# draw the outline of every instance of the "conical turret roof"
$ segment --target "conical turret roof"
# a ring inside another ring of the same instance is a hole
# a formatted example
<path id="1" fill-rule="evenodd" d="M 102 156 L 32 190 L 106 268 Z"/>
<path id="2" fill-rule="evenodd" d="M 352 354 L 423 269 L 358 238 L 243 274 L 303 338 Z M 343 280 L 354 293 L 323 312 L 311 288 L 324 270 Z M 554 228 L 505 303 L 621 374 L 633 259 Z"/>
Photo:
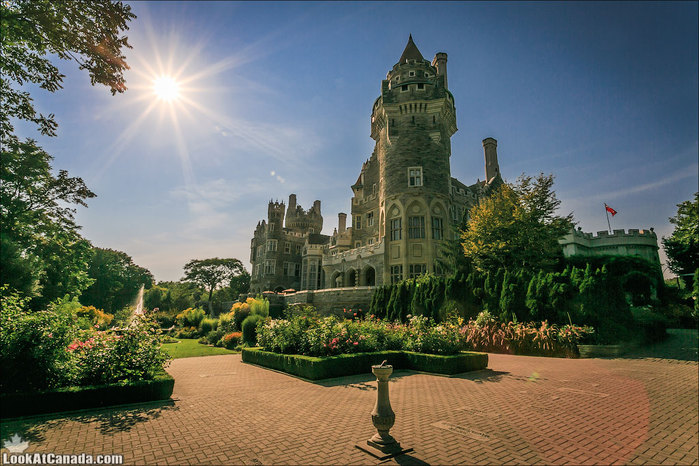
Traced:
<path id="1" fill-rule="evenodd" d="M 404 63 L 408 60 L 412 60 L 423 61 L 424 59 L 414 42 L 410 34 L 408 42 L 399 60 L 398 64 Z"/>

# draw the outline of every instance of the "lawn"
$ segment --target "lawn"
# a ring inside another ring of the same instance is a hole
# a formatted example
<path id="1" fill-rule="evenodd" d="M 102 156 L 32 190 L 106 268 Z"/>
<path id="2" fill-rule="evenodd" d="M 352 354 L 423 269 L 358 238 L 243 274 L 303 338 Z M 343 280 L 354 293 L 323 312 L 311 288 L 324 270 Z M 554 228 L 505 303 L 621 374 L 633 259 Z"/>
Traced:
<path id="1" fill-rule="evenodd" d="M 163 345 L 163 347 L 173 359 L 206 356 L 228 354 L 234 354 L 238 352 L 223 348 L 208 346 L 203 344 L 199 344 L 197 339 L 179 339 L 179 343 L 168 343 Z"/>

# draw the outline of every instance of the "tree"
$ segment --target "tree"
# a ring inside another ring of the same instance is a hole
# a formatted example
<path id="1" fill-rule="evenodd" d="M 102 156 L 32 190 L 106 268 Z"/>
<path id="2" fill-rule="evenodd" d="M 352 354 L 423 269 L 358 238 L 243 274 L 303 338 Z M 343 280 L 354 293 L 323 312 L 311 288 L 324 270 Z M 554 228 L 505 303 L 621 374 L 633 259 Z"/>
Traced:
<path id="1" fill-rule="evenodd" d="M 63 76 L 47 57 L 52 55 L 67 60 L 74 60 L 90 74 L 91 82 L 108 85 L 113 93 L 125 91 L 123 70 L 128 68 L 121 53 L 122 47 L 130 47 L 126 37 L 120 35 L 134 15 L 130 11 L 130 6 L 107 0 L 77 0 L 58 2 L 47 0 L 9 0 L 0 3 L 0 118 L 0 138 L 2 142 L 0 172 L 0 220 L 3 226 L 0 281 L 34 298 L 29 306 L 35 309 L 64 294 L 76 296 L 92 282 L 87 275 L 87 261 L 90 255 L 90 244 L 78 234 L 79 227 L 73 221 L 74 210 L 70 205 L 86 205 L 86 200 L 95 196 L 81 179 L 69 177 L 65 170 L 54 175 L 51 165 L 52 158 L 31 139 L 21 141 L 14 133 L 13 119 L 35 123 L 42 134 L 55 137 L 57 126 L 53 113 L 47 116 L 37 113 L 29 92 L 20 88 L 26 84 L 34 85 L 53 93 L 62 87 Z"/>
<path id="2" fill-rule="evenodd" d="M 76 61 L 80 68 L 88 71 L 92 84 L 101 84 L 109 86 L 113 94 L 126 90 L 123 72 L 128 66 L 122 53 L 122 48 L 130 48 L 127 37 L 121 33 L 128 29 L 128 21 L 135 18 L 129 5 L 108 0 L 74 0 L 57 2 L 50 0 L 11 0 L 0 3 L 0 39 L 3 52 L 0 56 L 0 102 L 4 111 L 0 114 L 0 136 L 4 139 L 14 132 L 11 117 L 33 122 L 37 124 L 41 133 L 51 136 L 56 136 L 57 124 L 52 113 L 47 116 L 36 113 L 30 93 L 15 88 L 13 84 L 21 86 L 28 82 L 53 93 L 62 87 L 63 73 L 45 56 L 54 55 L 63 60 Z"/>
<path id="3" fill-rule="evenodd" d="M 66 171 L 60 170 L 58 176 L 53 175 L 51 168 L 52 157 L 40 148 L 30 139 L 22 142 L 12 135 L 0 150 L 0 221 L 3 226 L 2 238 L 3 248 L 0 277 L 0 281 L 34 298 L 31 304 L 32 308 L 40 307 L 54 299 L 69 294 L 75 297 L 90 284 L 86 269 L 90 246 L 80 235 L 73 218 L 76 209 L 66 206 L 74 204 L 86 206 L 86 200 L 95 196 L 80 178 L 69 177 Z"/>
<path id="4" fill-rule="evenodd" d="M 668 238 L 661 239 L 668 258 L 668 265 L 671 270 L 682 278 L 688 288 L 692 288 L 693 277 L 692 275 L 699 266 L 699 192 L 695 192 L 693 200 L 685 201 L 677 205 L 678 209 L 675 217 L 668 218 L 670 222 L 676 226 L 673 232 Z"/>
<path id="5" fill-rule="evenodd" d="M 522 174 L 514 185 L 504 183 L 488 198 L 484 199 L 469 211 L 469 221 L 461 236 L 464 253 L 479 271 L 494 271 L 501 268 L 512 270 L 535 270 L 552 267 L 562 255 L 558 239 L 565 235 L 574 225 L 572 214 L 562 217 L 554 214 L 560 204 L 552 189 L 554 176 L 541 174 L 535 178 Z"/>
<path id="6" fill-rule="evenodd" d="M 91 249 L 92 254 L 87 271 L 93 282 L 83 293 L 81 297 L 81 303 L 85 305 L 91 305 L 104 310 L 109 313 L 113 313 L 122 309 L 134 300 L 141 286 L 149 288 L 153 285 L 153 276 L 150 271 L 135 264 L 129 255 L 121 251 L 96 247 Z"/>
<path id="7" fill-rule="evenodd" d="M 242 269 L 241 273 L 232 277 L 230 281 L 231 297 L 236 300 L 240 294 L 247 293 L 249 292 L 251 276 L 245 269 Z"/>
<path id="8" fill-rule="evenodd" d="M 228 282 L 238 275 L 241 275 L 245 269 L 240 261 L 234 258 L 212 258 L 201 260 L 191 260 L 184 266 L 185 276 L 183 280 L 197 284 L 204 287 L 208 292 L 208 304 L 210 315 L 212 312 L 211 299 L 214 290 L 222 284 Z"/>

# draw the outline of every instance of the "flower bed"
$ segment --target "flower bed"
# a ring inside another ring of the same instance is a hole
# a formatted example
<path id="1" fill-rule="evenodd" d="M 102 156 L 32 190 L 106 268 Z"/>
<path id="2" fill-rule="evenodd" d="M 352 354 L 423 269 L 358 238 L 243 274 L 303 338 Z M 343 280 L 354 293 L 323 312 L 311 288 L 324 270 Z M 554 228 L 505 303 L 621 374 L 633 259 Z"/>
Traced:
<path id="1" fill-rule="evenodd" d="M 312 380 L 317 380 L 371 372 L 371 366 L 386 360 L 396 369 L 409 369 L 450 375 L 469 371 L 486 369 L 488 360 L 488 355 L 483 353 L 465 352 L 449 355 L 424 354 L 406 351 L 385 351 L 344 354 L 322 357 L 317 357 L 294 354 L 283 354 L 267 351 L 261 348 L 243 348 L 242 353 L 243 362 L 255 364 Z"/>
<path id="2" fill-rule="evenodd" d="M 170 375 L 163 371 L 150 380 L 146 380 L 87 386 L 74 386 L 45 390 L 8 393 L 0 393 L 0 406 L 4 417 L 13 417 L 109 406 L 132 403 L 165 400 L 169 399 L 173 392 L 174 380 Z"/>

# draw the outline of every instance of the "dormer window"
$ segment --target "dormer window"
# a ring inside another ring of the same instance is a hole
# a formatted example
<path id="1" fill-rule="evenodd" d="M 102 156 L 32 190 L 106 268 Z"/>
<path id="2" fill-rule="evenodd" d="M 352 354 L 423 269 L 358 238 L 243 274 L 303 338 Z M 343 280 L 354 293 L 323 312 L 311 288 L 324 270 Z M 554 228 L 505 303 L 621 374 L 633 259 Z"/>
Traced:
<path id="1" fill-rule="evenodd" d="M 401 87 L 401 91 L 403 92 L 408 90 L 408 86 L 406 85 L 402 85 Z"/>
<path id="2" fill-rule="evenodd" d="M 418 83 L 417 85 L 417 89 L 420 90 L 424 90 L 424 83 Z"/>
<path id="3" fill-rule="evenodd" d="M 410 77 L 414 77 L 415 75 L 415 71 L 409 71 L 409 75 Z"/>

